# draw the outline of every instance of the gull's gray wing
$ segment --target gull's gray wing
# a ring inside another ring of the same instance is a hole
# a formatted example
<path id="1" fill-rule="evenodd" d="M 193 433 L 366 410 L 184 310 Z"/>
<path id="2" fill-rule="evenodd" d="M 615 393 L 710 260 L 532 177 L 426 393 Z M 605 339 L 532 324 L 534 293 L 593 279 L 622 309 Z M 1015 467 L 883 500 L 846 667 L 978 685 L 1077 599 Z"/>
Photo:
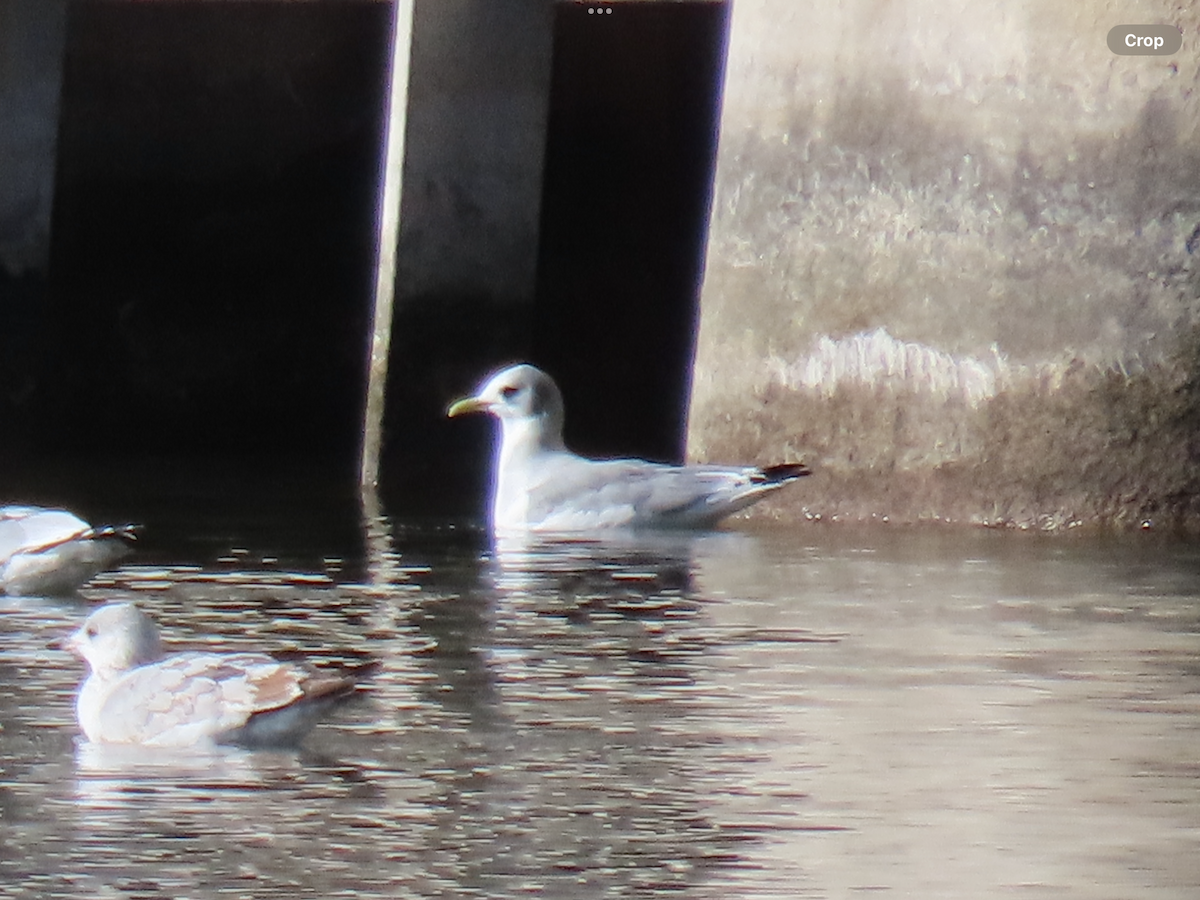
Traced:
<path id="1" fill-rule="evenodd" d="M 575 531 L 616 526 L 684 528 L 706 526 L 753 503 L 763 495 L 809 472 L 801 465 L 765 468 L 709 466 L 672 466 L 636 460 L 595 461 L 564 454 L 543 467 L 529 486 L 531 528 L 547 531 Z"/>
<path id="2" fill-rule="evenodd" d="M 65 510 L 43 509 L 35 507 L 9 506 L 0 508 L 0 564 L 5 563 L 16 552 L 36 552 L 42 549 L 55 546 L 85 535 L 91 530 L 87 523 Z"/>
<path id="3" fill-rule="evenodd" d="M 127 553 L 127 543 L 136 537 L 137 525 L 93 527 L 67 510 L 11 506 L 0 508 L 0 589 L 15 595 L 52 595 L 69 593 Z"/>

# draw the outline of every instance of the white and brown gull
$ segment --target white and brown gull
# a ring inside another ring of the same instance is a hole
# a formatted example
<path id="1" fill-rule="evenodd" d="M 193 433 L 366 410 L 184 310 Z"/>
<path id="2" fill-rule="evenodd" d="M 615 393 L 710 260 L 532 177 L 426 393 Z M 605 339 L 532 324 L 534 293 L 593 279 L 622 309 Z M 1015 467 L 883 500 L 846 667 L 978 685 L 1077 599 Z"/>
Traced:
<path id="1" fill-rule="evenodd" d="M 550 375 L 531 365 L 521 363 L 493 374 L 474 395 L 455 402 L 447 412 L 452 417 L 471 412 L 486 412 L 498 418 L 502 429 L 496 455 L 492 502 L 492 528 L 498 533 L 583 533 L 617 528 L 688 529 L 707 528 L 810 472 L 804 464 L 792 463 L 765 467 L 702 465 L 673 466 L 636 459 L 593 460 L 567 450 L 563 440 L 564 407 L 560 390 Z"/>
<path id="2" fill-rule="evenodd" d="M 2 506 L 0 510 L 0 589 L 11 595 L 53 595 L 70 593 L 126 554 L 130 543 L 135 539 L 138 525 L 93 526 L 67 510 L 28 506 Z"/>
<path id="3" fill-rule="evenodd" d="M 326 711 L 356 690 L 356 678 L 318 673 L 299 665 L 254 652 L 225 653 L 187 652 L 165 655 L 156 625 L 136 604 L 125 602 L 106 604 L 91 613 L 63 645 L 86 662 L 90 670 L 77 695 L 76 709 L 79 725 L 90 742 L 170 747 L 188 747 L 235 744 L 251 747 L 284 747 L 296 745 Z"/>

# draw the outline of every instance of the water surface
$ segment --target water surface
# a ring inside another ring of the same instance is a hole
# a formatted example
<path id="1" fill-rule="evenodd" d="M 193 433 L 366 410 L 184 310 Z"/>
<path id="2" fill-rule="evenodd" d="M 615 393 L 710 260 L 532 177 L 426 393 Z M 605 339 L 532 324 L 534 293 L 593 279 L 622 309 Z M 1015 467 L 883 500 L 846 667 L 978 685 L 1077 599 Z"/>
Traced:
<path id="1" fill-rule="evenodd" d="M 842 897 L 864 895 L 944 897 L 1196 898 L 1200 886 L 1200 548 L 1147 535 L 1110 538 L 830 527 L 726 532 L 599 545 L 491 549 L 477 533 L 399 523 L 363 536 L 349 519 L 300 530 L 266 512 L 241 531 L 216 521 L 178 527 L 71 601 L 0 597 L 0 880 L 7 897 Z M 261 648 L 326 665 L 380 659 L 370 690 L 317 729 L 298 753 L 136 751 L 94 747 L 78 739 L 71 702 L 80 666 L 50 644 L 98 601 L 134 597 L 156 616 L 173 647 Z"/>

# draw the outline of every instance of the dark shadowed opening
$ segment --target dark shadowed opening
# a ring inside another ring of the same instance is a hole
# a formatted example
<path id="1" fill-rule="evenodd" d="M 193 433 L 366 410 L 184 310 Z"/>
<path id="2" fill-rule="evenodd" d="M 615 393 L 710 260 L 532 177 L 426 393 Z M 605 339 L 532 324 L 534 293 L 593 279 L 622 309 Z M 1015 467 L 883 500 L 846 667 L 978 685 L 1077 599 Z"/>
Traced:
<path id="1" fill-rule="evenodd" d="M 387 7 L 376 4 L 156 4 L 102 2 L 72 5 L 66 47 L 51 269 L 55 359 L 44 375 L 39 451 L 162 455 L 220 454 L 339 459 L 355 452 L 373 243 L 373 213 L 387 28 Z"/>
<path id="2" fill-rule="evenodd" d="M 557 14 L 534 345 L 536 359 L 557 378 L 567 399 L 567 443 L 580 452 L 680 460 L 684 451 L 687 400 L 717 137 L 728 6 L 723 3 L 679 3 L 559 4 Z"/>
<path id="3" fill-rule="evenodd" d="M 45 283 L 2 282 L 0 499 L 63 503 L 78 508 L 121 507 L 132 493 L 163 494 L 183 472 L 192 496 L 206 490 L 240 496 L 248 485 L 305 483 L 271 473 L 301 472 L 352 495 L 359 445 L 390 10 L 387 3 L 171 2 L 94 1 L 69 6 L 49 270 Z M 397 312 L 384 453 L 384 496 L 396 514 L 478 514 L 490 455 L 487 427 L 445 422 L 445 404 L 473 386 L 498 360 L 529 356 L 557 376 L 568 399 L 568 440 L 581 452 L 680 457 L 714 156 L 727 7 L 724 3 L 621 3 L 600 17 L 578 3 L 555 4 L 555 42 L 536 297 L 418 296 Z"/>

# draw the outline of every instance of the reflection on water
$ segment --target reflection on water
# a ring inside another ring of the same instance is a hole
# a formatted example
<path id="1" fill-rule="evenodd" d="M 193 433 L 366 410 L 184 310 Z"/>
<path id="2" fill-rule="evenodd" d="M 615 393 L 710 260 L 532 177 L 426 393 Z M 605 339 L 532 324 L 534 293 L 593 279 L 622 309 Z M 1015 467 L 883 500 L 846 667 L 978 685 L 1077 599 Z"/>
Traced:
<path id="1" fill-rule="evenodd" d="M 294 546 L 241 541 L 200 554 L 190 536 L 95 582 L 78 602 L 0 598 L 0 881 L 14 897 L 597 897 L 844 897 L 868 891 L 922 897 L 1193 898 L 1200 889 L 1200 550 L 1136 535 L 1120 540 L 983 533 L 806 529 L 490 549 L 471 531 L 404 526 L 377 516 L 366 525 L 359 550 L 348 550 L 342 521 L 327 545 L 311 533 Z M 142 751 L 96 747 L 78 741 L 71 707 L 79 666 L 49 644 L 76 623 L 89 603 L 132 596 L 153 612 L 173 646 L 258 647 L 327 664 L 380 659 L 368 697 L 346 706 L 296 753 Z"/>

